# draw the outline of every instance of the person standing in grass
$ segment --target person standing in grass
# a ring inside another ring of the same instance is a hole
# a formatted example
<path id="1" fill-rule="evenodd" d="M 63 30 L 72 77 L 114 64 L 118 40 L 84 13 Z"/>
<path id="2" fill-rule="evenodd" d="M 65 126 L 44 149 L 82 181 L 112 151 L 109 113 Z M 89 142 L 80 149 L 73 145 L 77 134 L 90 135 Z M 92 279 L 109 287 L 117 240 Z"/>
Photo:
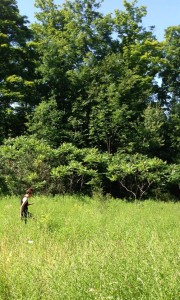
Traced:
<path id="1" fill-rule="evenodd" d="M 33 191 L 32 187 L 31 189 L 30 187 L 26 192 L 26 193 L 22 199 L 21 198 L 20 209 L 20 214 L 21 220 L 24 220 L 25 224 L 27 223 L 27 219 L 30 215 L 30 213 L 28 211 L 28 206 L 33 204 L 34 203 L 29 203 L 28 200 L 30 196 L 31 198 Z"/>

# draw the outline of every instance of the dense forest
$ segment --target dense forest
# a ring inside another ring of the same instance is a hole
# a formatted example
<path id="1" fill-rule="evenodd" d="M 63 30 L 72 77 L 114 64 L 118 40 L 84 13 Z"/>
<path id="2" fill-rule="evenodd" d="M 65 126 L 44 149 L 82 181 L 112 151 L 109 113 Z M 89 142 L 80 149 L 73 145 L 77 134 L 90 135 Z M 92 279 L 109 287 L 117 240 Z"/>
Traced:
<path id="1" fill-rule="evenodd" d="M 0 193 L 21 193 L 26 187 L 33 186 L 37 192 L 50 194 L 63 193 L 83 193 L 90 194 L 98 192 L 121 198 L 136 199 L 151 197 L 162 199 L 179 198 L 180 190 L 180 35 L 180 25 L 169 27 L 165 30 L 164 40 L 160 43 L 154 33 L 154 26 L 145 29 L 142 22 L 147 13 L 146 7 L 138 5 L 138 1 L 129 2 L 124 0 L 124 9 L 105 15 L 100 11 L 101 1 L 93 0 L 67 0 L 61 5 L 54 4 L 53 0 L 34 0 L 37 10 L 35 23 L 30 23 L 26 17 L 20 14 L 16 0 L 0 0 L 0 174 Z"/>

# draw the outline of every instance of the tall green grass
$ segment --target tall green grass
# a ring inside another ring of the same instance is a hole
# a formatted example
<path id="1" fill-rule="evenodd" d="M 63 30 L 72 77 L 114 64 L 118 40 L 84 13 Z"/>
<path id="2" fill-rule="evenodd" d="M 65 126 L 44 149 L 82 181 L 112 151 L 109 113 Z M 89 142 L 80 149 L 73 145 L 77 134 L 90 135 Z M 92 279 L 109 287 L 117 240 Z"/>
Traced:
<path id="1" fill-rule="evenodd" d="M 22 300 L 35 300 L 39 299 L 46 300 L 106 299 L 139 300 L 178 300 L 180 293 L 179 262 L 180 204 L 148 201 L 137 204 L 113 200 L 105 201 L 83 197 L 72 197 L 68 196 L 51 198 L 41 196 L 32 198 L 34 205 L 29 208 L 35 218 L 29 219 L 26 225 L 19 219 L 19 198 L 4 198 L 0 200 L 0 300 Z"/>

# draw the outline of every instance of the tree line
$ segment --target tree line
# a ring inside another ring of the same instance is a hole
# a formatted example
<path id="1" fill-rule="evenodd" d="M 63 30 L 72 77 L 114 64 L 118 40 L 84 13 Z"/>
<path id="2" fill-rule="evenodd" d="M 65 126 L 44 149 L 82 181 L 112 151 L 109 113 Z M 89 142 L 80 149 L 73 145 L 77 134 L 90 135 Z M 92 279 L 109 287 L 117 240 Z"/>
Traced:
<path id="1" fill-rule="evenodd" d="M 160 43 L 154 33 L 154 26 L 145 29 L 142 22 L 147 13 L 146 7 L 138 5 L 138 1 L 124 1 L 124 9 L 105 15 L 100 11 L 101 1 L 93 0 L 67 0 L 61 5 L 54 4 L 53 0 L 35 0 L 35 5 L 38 9 L 34 23 L 29 23 L 27 17 L 20 15 L 16 0 L 1 0 L 0 7 L 0 168 L 0 192 L 13 193 L 31 184 L 39 191 L 49 193 L 91 193 L 98 190 L 119 197 L 133 198 L 179 196 L 180 128 L 180 89 L 179 78 L 180 56 L 180 25 L 169 27 L 165 30 L 164 40 Z"/>

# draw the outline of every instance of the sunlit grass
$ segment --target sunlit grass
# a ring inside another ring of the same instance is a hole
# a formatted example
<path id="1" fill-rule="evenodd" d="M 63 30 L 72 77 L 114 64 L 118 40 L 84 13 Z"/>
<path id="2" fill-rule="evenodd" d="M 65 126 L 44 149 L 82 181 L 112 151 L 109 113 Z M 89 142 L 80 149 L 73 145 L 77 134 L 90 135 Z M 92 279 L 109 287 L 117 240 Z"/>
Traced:
<path id="1" fill-rule="evenodd" d="M 179 286 L 179 234 L 180 230 L 179 213 L 180 204 L 148 201 L 137 204 L 114 200 L 99 201 L 97 197 L 93 200 L 86 197 L 33 197 L 34 206 L 29 207 L 35 218 L 28 220 L 26 226 L 19 218 L 19 198 L 3 198 L 0 202 L 0 299 L 36 299 L 49 300 L 70 299 L 74 300 L 79 299 L 120 299 L 124 300 L 149 299 L 175 300 L 179 298 L 180 291 Z"/>

